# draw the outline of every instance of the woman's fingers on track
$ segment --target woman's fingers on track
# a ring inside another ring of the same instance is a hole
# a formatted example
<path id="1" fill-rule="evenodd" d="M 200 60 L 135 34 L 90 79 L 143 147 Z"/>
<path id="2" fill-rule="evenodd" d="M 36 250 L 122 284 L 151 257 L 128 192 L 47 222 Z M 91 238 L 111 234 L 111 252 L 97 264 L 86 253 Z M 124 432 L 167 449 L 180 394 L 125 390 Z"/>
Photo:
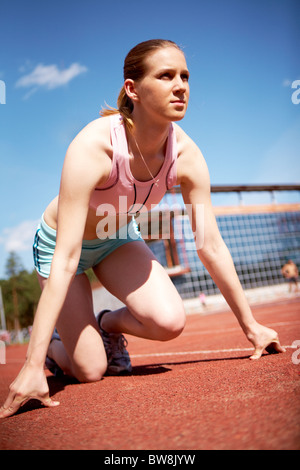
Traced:
<path id="1" fill-rule="evenodd" d="M 14 415 L 19 409 L 22 406 L 31 399 L 36 399 L 40 401 L 44 406 L 49 407 L 55 407 L 59 405 L 59 402 L 51 399 L 48 394 L 44 397 L 38 396 L 25 397 L 13 394 L 9 395 L 5 403 L 0 409 L 0 419 L 8 417 Z"/>
<path id="2" fill-rule="evenodd" d="M 265 350 L 270 354 L 282 353 L 286 352 L 285 348 L 280 345 L 279 339 L 275 339 L 262 347 L 256 347 L 253 355 L 249 356 L 251 360 L 256 360 L 260 358 Z"/>

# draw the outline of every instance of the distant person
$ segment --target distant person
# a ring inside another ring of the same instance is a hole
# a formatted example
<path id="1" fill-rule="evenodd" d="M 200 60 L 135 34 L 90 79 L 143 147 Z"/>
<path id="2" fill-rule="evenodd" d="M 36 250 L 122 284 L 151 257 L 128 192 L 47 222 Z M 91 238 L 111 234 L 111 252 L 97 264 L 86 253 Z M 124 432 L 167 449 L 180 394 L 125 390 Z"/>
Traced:
<path id="1" fill-rule="evenodd" d="M 289 292 L 291 293 L 293 289 L 293 285 L 295 288 L 295 292 L 299 291 L 298 290 L 298 278 L 299 274 L 298 269 L 295 263 L 291 260 L 289 260 L 282 268 L 281 270 L 282 274 L 289 282 Z"/>
<path id="2" fill-rule="evenodd" d="M 118 110 L 103 110 L 102 117 L 88 124 L 75 138 L 68 149 L 62 172 L 59 197 L 55 198 L 46 209 L 35 237 L 34 258 L 39 280 L 43 289 L 36 313 L 25 364 L 10 388 L 9 394 L 0 412 L 1 417 L 11 416 L 27 399 L 34 398 L 51 407 L 59 404 L 50 398 L 44 367 L 45 359 L 51 369 L 73 376 L 81 382 L 99 381 L 107 371 L 115 374 L 132 371 L 123 333 L 158 341 L 172 340 L 181 333 L 185 325 L 185 314 L 182 300 L 168 275 L 141 237 L 133 216 L 143 210 L 148 211 L 161 200 L 167 190 L 176 184 L 180 185 L 185 204 L 189 204 L 191 225 L 196 238 L 199 256 L 228 302 L 247 338 L 254 346 L 253 359 L 258 359 L 266 348 L 272 352 L 283 352 L 276 332 L 258 323 L 253 316 L 241 286 L 228 250 L 218 230 L 211 203 L 209 175 L 205 161 L 198 147 L 175 122 L 181 120 L 186 113 L 189 97 L 189 74 L 184 53 L 174 42 L 165 40 L 151 40 L 139 44 L 128 53 L 124 66 L 124 83 L 118 99 Z M 104 311 L 95 319 L 90 283 L 84 271 L 91 267 L 104 287 L 126 305 L 114 312 Z M 203 227 L 199 227 L 196 215 L 200 204 L 205 207 Z M 203 244 L 197 239 L 201 228 L 205 231 Z M 58 332 L 52 336 L 55 326 Z"/>
<path id="3" fill-rule="evenodd" d="M 205 294 L 201 292 L 199 295 L 199 299 L 200 303 L 203 307 L 206 307 L 206 298 Z"/>

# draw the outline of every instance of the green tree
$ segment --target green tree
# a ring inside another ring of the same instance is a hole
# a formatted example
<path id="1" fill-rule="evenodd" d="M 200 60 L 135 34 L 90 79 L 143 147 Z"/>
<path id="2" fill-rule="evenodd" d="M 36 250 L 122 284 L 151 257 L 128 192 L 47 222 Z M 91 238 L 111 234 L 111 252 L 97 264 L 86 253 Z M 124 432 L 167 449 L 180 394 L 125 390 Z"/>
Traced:
<path id="1" fill-rule="evenodd" d="M 11 252 L 7 260 L 6 265 L 6 273 L 7 277 L 11 280 L 12 300 L 13 307 L 14 329 L 17 333 L 18 337 L 20 334 L 19 310 L 19 305 L 17 289 L 17 277 L 22 269 L 22 265 L 20 259 L 16 253 Z"/>
<path id="2" fill-rule="evenodd" d="M 6 263 L 6 271 L 7 279 L 1 281 L 3 300 L 7 325 L 7 329 L 13 329 L 18 332 L 22 328 L 32 325 L 34 316 L 40 296 L 40 288 L 35 270 L 30 273 L 24 270 L 21 262 L 17 254 L 12 252 L 10 253 Z"/>

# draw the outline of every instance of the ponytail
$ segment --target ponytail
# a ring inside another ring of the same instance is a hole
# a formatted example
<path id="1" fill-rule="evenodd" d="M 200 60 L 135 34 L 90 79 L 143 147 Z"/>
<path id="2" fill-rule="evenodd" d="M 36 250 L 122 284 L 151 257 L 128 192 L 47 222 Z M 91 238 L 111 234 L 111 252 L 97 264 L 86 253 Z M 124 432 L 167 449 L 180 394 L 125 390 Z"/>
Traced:
<path id="1" fill-rule="evenodd" d="M 134 125 L 132 119 L 131 114 L 133 110 L 133 104 L 131 100 L 127 95 L 123 86 L 118 96 L 117 103 L 118 109 L 111 107 L 107 105 L 107 108 L 102 108 L 100 112 L 100 116 L 104 117 L 116 114 L 120 114 L 122 117 L 126 126 L 127 126 L 128 130 L 132 130 Z"/>

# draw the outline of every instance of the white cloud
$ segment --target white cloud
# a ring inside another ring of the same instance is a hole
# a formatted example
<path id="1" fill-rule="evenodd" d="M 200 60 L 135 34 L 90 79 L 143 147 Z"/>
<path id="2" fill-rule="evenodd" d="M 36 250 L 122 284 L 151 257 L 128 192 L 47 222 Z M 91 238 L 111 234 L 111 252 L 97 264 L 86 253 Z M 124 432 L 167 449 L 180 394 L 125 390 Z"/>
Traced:
<path id="1" fill-rule="evenodd" d="M 25 221 L 14 227 L 4 228 L 2 231 L 0 238 L 0 243 L 4 245 L 5 251 L 8 252 L 15 251 L 13 252 L 27 251 L 33 246 L 34 236 L 39 220 L 28 220 L 30 221 Z"/>
<path id="2" fill-rule="evenodd" d="M 16 87 L 21 88 L 19 87 L 26 88 L 33 87 L 27 96 L 27 97 L 34 92 L 39 88 L 44 88 L 50 90 L 60 87 L 67 84 L 77 76 L 88 71 L 87 67 L 83 66 L 78 63 L 73 63 L 68 67 L 70 68 L 60 69 L 54 64 L 50 65 L 38 64 L 30 73 L 23 76 L 16 82 Z"/>
<path id="3" fill-rule="evenodd" d="M 292 80 L 286 78 L 286 79 L 283 80 L 282 85 L 284 87 L 290 87 L 292 83 Z"/>

